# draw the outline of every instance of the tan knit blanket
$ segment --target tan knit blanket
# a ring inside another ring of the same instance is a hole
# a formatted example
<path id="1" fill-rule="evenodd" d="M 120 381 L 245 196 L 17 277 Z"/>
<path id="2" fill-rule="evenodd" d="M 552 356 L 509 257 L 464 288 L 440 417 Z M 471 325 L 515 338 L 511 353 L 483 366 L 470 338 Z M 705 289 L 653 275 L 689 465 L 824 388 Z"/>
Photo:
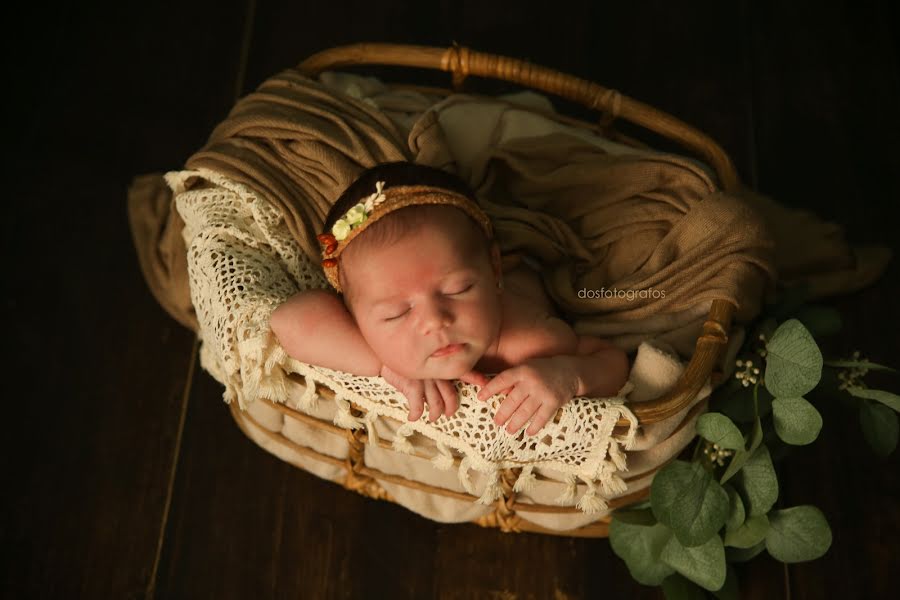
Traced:
<path id="1" fill-rule="evenodd" d="M 757 315 L 765 288 L 771 289 L 775 280 L 776 244 L 763 219 L 746 201 L 718 192 L 709 176 L 694 164 L 675 155 L 611 155 L 576 138 L 559 133 L 512 140 L 489 148 L 460 169 L 447 144 L 433 109 L 424 114 L 405 139 L 400 127 L 372 104 L 339 93 L 290 69 L 264 82 L 257 91 L 241 99 L 199 152 L 187 160 L 188 169 L 210 168 L 257 191 L 283 211 L 286 224 L 302 250 L 315 262 L 320 256 L 315 234 L 320 231 L 330 204 L 361 169 L 379 162 L 408 159 L 460 172 L 476 190 L 484 210 L 493 219 L 503 254 L 528 253 L 543 263 L 548 291 L 579 332 L 615 338 L 624 348 L 635 349 L 641 339 L 677 332 L 675 348 L 686 349 L 677 340 L 696 340 L 696 330 L 714 298 L 728 299 L 736 305 L 738 322 Z M 159 176 L 138 177 L 130 192 L 130 214 L 136 244 L 147 279 L 160 302 L 178 320 L 197 331 L 195 311 L 189 299 L 180 217 L 171 208 L 171 195 Z"/>

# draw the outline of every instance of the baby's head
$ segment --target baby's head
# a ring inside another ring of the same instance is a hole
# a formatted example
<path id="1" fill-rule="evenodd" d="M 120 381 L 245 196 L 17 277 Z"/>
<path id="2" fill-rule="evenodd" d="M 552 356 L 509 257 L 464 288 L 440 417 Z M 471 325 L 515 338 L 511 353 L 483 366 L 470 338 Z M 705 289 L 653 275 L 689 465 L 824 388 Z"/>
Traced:
<path id="1" fill-rule="evenodd" d="M 338 278 L 344 301 L 366 341 L 384 364 L 400 374 L 413 378 L 455 379 L 469 371 L 488 350 L 495 350 L 500 324 L 500 248 L 476 219 L 460 208 L 445 204 L 405 206 L 382 216 L 355 235 L 340 253 L 338 260 Z M 383 181 L 386 195 L 393 187 L 426 185 L 463 195 L 476 204 L 474 194 L 461 179 L 442 170 L 406 162 L 380 164 L 365 171 L 345 191 L 331 209 L 325 223 L 325 231 L 330 232 L 339 218 L 376 191 L 376 182 Z M 455 352 L 434 357 L 433 352 L 449 344 L 460 344 Z"/>

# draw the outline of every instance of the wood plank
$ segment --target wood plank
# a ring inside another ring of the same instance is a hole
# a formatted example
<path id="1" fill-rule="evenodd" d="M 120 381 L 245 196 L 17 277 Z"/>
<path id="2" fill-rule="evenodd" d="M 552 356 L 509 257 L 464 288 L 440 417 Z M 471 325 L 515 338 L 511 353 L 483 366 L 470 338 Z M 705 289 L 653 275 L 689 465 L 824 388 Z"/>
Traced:
<path id="1" fill-rule="evenodd" d="M 241 432 L 222 400 L 223 386 L 202 371 L 194 380 L 182 455 L 175 486 L 172 512 L 162 557 L 157 592 L 159 597 L 212 595 L 218 598 L 277 597 L 421 597 L 432 590 L 432 569 L 422 569 L 421 557 L 432 555 L 436 525 L 394 504 L 369 499 L 293 466 L 264 451 Z"/>
<path id="2" fill-rule="evenodd" d="M 822 217 L 845 225 L 848 239 L 861 243 L 879 243 L 893 248 L 896 257 L 883 278 L 870 288 L 829 301 L 842 312 L 844 328 L 840 335 L 823 343 L 826 358 L 846 357 L 856 348 L 873 361 L 898 367 L 900 332 L 894 313 L 900 280 L 897 262 L 898 239 L 893 229 L 894 203 L 882 199 L 900 197 L 900 185 L 894 176 L 900 169 L 900 153 L 889 132 L 900 130 L 897 54 L 886 25 L 884 2 L 863 2 L 848 6 L 803 2 L 790 4 L 753 3 L 752 16 L 756 130 L 760 189 L 785 204 L 808 209 Z M 792 595 L 796 598 L 842 597 L 851 598 L 889 597 L 896 574 L 896 561 L 883 540 L 896 538 L 900 532 L 898 451 L 887 459 L 879 459 L 867 448 L 859 427 L 856 403 L 843 393 L 843 400 L 818 391 L 810 396 L 824 417 L 824 427 L 815 445 L 796 449 L 783 463 L 783 507 L 812 503 L 823 510 L 835 538 L 829 552 L 819 560 L 789 566 Z M 873 372 L 865 380 L 873 388 L 897 390 L 897 377 Z"/>
<path id="3" fill-rule="evenodd" d="M 900 197 L 900 182 L 894 175 L 900 162 L 900 149 L 892 140 L 892 133 L 900 130 L 900 116 L 896 110 L 900 89 L 897 52 L 892 45 L 893 32 L 888 30 L 885 3 L 871 0 L 844 6 L 798 1 L 787 7 L 774 2 L 754 3 L 752 12 L 755 115 L 760 189 L 785 204 L 812 209 L 817 215 L 846 225 L 849 239 L 898 247 L 891 217 L 896 214 L 896 198 Z"/>
<path id="4" fill-rule="evenodd" d="M 48 11 L 48 6 L 21 7 L 9 34 L 14 47 L 9 99 L 16 104 L 10 124 L 16 137 L 11 216 L 4 220 L 4 255 L 9 257 L 5 306 L 12 317 L 12 416 L 4 437 L 3 470 L 13 485 L 4 496 L 2 581 L 4 597 L 144 597 L 151 581 L 175 458 L 196 337 L 167 315 L 150 294 L 140 272 L 126 217 L 126 186 L 135 174 L 178 167 L 230 105 L 234 60 L 243 11 L 202 5 L 163 4 L 104 7 L 70 3 Z M 220 37 L 199 36 L 195 25 L 216 13 Z"/>

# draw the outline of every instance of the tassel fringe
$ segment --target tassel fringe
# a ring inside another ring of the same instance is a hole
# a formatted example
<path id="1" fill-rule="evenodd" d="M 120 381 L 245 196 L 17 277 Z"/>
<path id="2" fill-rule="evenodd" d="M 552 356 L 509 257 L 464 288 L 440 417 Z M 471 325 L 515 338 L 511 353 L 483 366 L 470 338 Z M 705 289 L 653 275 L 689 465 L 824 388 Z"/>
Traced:
<path id="1" fill-rule="evenodd" d="M 471 495 L 475 495 L 475 491 L 472 483 L 469 477 L 468 471 L 470 466 L 471 461 L 469 457 L 467 456 L 461 460 L 458 470 L 458 478 L 463 488 Z"/>
<path id="2" fill-rule="evenodd" d="M 412 445 L 407 439 L 413 432 L 411 425 L 407 423 L 401 426 L 397 431 L 392 443 L 392 447 L 396 450 L 403 453 L 412 455 L 414 453 L 414 449 Z"/>
<path id="3" fill-rule="evenodd" d="M 316 386 L 314 381 L 308 376 L 304 376 L 305 384 L 305 390 L 301 397 L 297 403 L 296 408 L 307 412 L 312 410 L 314 408 L 316 395 Z"/>
<path id="4" fill-rule="evenodd" d="M 377 431 L 375 421 L 377 417 L 373 412 L 369 411 L 365 417 L 366 428 L 369 439 L 373 444 L 378 445 L 380 440 L 380 437 Z"/>
<path id="5" fill-rule="evenodd" d="M 536 477 L 533 473 L 533 465 L 528 464 L 524 467 L 520 473 L 513 487 L 513 490 L 518 493 L 527 492 L 533 489 L 536 481 Z"/>
<path id="6" fill-rule="evenodd" d="M 333 419 L 333 423 L 339 427 L 350 429 L 364 428 L 365 424 L 363 420 L 351 414 L 350 402 L 345 398 L 337 396 L 336 401 L 338 409 Z"/>
<path id="7" fill-rule="evenodd" d="M 614 473 L 610 473 L 607 477 L 600 482 L 605 495 L 610 496 L 621 494 L 627 492 L 627 485 L 623 479 Z"/>
<path id="8" fill-rule="evenodd" d="M 616 468 L 616 469 L 621 471 L 626 470 L 626 457 L 616 440 L 610 440 L 608 451 L 609 456 Z"/>
<path id="9" fill-rule="evenodd" d="M 588 489 L 577 504 L 577 507 L 587 514 L 590 514 L 605 510 L 609 507 L 608 506 L 604 499 L 597 495 L 595 483 L 593 481 L 581 479 L 586 483 Z"/>
<path id="10" fill-rule="evenodd" d="M 499 483 L 500 474 L 498 470 L 493 470 L 489 476 L 490 478 L 482 495 L 475 501 L 486 506 L 491 504 L 502 496 L 502 489 Z"/>
<path id="11" fill-rule="evenodd" d="M 566 505 L 570 505 L 574 499 L 577 491 L 577 480 L 575 475 L 570 473 L 565 476 L 566 489 L 555 499 L 556 504 Z"/>
<path id="12" fill-rule="evenodd" d="M 451 469 L 454 463 L 454 457 L 448 448 L 441 442 L 437 442 L 437 446 L 438 454 L 431 459 L 431 463 L 440 470 L 445 471 Z"/>

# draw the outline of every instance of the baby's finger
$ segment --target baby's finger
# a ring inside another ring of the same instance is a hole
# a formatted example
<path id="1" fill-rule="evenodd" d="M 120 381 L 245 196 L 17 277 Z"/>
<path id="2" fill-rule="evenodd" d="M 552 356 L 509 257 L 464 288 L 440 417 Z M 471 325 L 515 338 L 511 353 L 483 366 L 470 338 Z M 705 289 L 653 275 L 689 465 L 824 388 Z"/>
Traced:
<path id="1" fill-rule="evenodd" d="M 409 404 L 410 410 L 408 417 L 409 422 L 416 421 L 420 418 L 424 411 L 424 402 L 425 400 L 423 386 L 417 382 L 417 383 L 408 387 L 405 393 Z"/>
<path id="2" fill-rule="evenodd" d="M 474 370 L 473 370 L 459 377 L 462 382 L 473 384 L 473 385 L 484 386 L 489 380 L 484 374 Z"/>
<path id="3" fill-rule="evenodd" d="M 433 381 L 428 381 L 425 385 L 426 396 L 429 407 L 429 422 L 433 422 L 439 418 L 443 411 L 444 406 L 440 391 L 437 388 Z"/>
<path id="4" fill-rule="evenodd" d="M 530 436 L 537 434 L 543 427 L 555 414 L 557 409 L 551 404 L 543 404 L 538 410 L 525 433 Z"/>
<path id="5" fill-rule="evenodd" d="M 494 417 L 494 422 L 499 426 L 503 426 L 512 415 L 518 408 L 528 395 L 526 391 L 520 387 L 517 388 L 503 400 L 497 412 Z"/>
<path id="6" fill-rule="evenodd" d="M 438 380 L 437 383 L 438 388 L 442 396 L 445 408 L 444 414 L 448 417 L 452 416 L 458 408 L 458 393 L 454 384 L 446 380 Z"/>
<path id="7" fill-rule="evenodd" d="M 520 404 L 518 408 L 508 421 L 506 428 L 507 432 L 512 434 L 518 431 L 536 412 L 540 405 L 539 400 L 533 396 L 529 396 Z"/>
<path id="8" fill-rule="evenodd" d="M 500 391 L 505 389 L 516 383 L 515 378 L 515 372 L 511 369 L 502 372 L 488 382 L 477 394 L 477 398 L 482 401 L 486 400 Z"/>

